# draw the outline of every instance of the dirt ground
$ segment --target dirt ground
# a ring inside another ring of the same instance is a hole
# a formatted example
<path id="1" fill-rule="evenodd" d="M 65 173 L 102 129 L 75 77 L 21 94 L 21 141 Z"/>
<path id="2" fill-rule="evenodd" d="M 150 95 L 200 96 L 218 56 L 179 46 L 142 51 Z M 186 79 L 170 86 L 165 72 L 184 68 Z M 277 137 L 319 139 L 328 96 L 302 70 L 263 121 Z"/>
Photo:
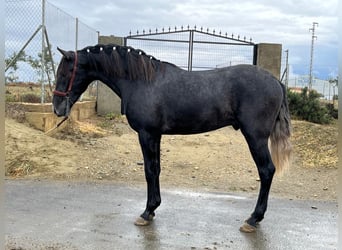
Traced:
<path id="1" fill-rule="evenodd" d="M 6 151 L 6 178 L 22 178 L 51 179 L 77 181 L 121 182 L 135 186 L 145 186 L 145 181 L 143 167 L 143 160 L 136 133 L 130 129 L 124 117 L 95 117 L 82 122 L 74 122 L 70 121 L 67 127 L 52 136 L 31 128 L 26 124 L 7 117 L 5 121 Z M 213 132 L 195 135 L 182 136 L 178 135 L 163 136 L 161 148 L 161 188 L 169 187 L 214 192 L 243 192 L 257 194 L 260 182 L 258 177 L 257 170 L 251 157 L 246 143 L 240 132 L 228 127 Z M 301 121 L 293 121 L 293 132 L 292 141 L 294 145 L 294 157 L 292 167 L 283 176 L 275 176 L 272 186 L 271 195 L 277 197 L 296 199 L 336 200 L 337 168 L 337 124 L 323 126 Z"/>

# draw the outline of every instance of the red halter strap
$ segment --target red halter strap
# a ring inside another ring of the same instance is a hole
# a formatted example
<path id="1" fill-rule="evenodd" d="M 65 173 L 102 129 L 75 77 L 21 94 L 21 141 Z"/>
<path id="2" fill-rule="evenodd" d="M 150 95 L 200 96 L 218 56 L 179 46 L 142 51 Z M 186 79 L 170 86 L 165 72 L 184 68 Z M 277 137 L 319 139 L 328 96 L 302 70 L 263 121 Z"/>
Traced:
<path id="1" fill-rule="evenodd" d="M 75 58 L 74 62 L 72 75 L 69 82 L 67 91 L 66 92 L 62 92 L 57 90 L 54 90 L 53 93 L 54 95 L 64 97 L 68 95 L 71 90 L 75 77 L 76 73 L 78 60 L 77 51 L 75 51 Z"/>

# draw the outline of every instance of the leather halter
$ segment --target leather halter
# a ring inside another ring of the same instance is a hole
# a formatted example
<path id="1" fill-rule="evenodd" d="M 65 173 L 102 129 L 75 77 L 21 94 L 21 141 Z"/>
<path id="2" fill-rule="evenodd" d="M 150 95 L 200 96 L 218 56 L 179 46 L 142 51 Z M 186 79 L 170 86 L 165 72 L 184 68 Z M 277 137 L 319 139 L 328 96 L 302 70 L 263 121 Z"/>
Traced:
<path id="1" fill-rule="evenodd" d="M 56 90 L 53 91 L 53 93 L 54 95 L 63 97 L 68 96 L 71 90 L 75 77 L 77 69 L 77 65 L 78 61 L 77 50 L 75 53 L 75 58 L 74 62 L 72 75 L 69 82 L 67 91 L 65 92 L 60 91 Z"/>

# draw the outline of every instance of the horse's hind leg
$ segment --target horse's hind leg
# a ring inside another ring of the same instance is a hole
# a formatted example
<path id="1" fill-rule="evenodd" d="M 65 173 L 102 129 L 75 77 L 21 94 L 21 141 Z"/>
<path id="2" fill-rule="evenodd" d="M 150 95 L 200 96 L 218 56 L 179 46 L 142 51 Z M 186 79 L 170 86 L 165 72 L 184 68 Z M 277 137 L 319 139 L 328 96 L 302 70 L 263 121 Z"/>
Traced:
<path id="1" fill-rule="evenodd" d="M 139 226 L 148 225 L 152 220 L 154 216 L 154 210 L 159 206 L 161 202 L 159 181 L 160 169 L 160 145 L 161 135 L 157 134 L 157 135 L 149 133 L 145 131 L 139 131 L 139 141 L 142 149 L 144 160 L 144 165 L 145 175 L 147 183 L 147 202 L 145 211 L 139 217 L 134 224 Z"/>
<path id="2" fill-rule="evenodd" d="M 256 138 L 256 136 L 249 136 L 245 134 L 246 139 L 253 158 L 257 166 L 258 171 L 261 183 L 260 188 L 259 194 L 256 206 L 254 211 L 251 215 L 245 222 L 245 223 L 240 229 L 240 231 L 247 232 L 251 232 L 255 231 L 257 223 L 261 221 L 264 217 L 267 207 L 269 193 L 273 177 L 275 170 L 268 147 L 268 137 L 262 136 L 265 138 Z"/>

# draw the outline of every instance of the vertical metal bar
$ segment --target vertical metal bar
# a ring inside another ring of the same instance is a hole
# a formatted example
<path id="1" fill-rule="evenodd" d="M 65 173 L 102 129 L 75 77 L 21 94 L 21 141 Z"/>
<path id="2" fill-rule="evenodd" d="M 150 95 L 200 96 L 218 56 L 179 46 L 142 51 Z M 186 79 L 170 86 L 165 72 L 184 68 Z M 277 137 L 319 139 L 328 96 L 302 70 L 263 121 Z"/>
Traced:
<path id="1" fill-rule="evenodd" d="M 47 29 L 45 29 L 45 36 L 46 42 L 48 46 L 47 46 L 49 54 L 49 57 L 51 61 L 51 64 L 54 75 L 54 81 L 56 77 L 55 74 L 56 73 L 54 64 L 53 55 L 52 53 L 50 44 L 48 36 Z"/>
<path id="2" fill-rule="evenodd" d="M 284 52 L 286 52 L 286 73 L 285 78 L 286 76 L 285 80 L 285 84 L 286 88 L 288 88 L 289 78 L 289 66 L 288 59 L 289 55 L 289 51 L 288 49 Z"/>
<path id="3" fill-rule="evenodd" d="M 44 103 L 45 99 L 45 88 L 44 84 L 45 80 L 44 81 L 45 69 L 45 52 L 44 54 L 45 46 L 45 28 L 46 30 L 45 23 L 45 0 L 42 0 L 42 37 L 41 44 L 42 48 L 41 53 L 42 53 L 41 58 L 41 103 Z"/>
<path id="4" fill-rule="evenodd" d="M 78 47 L 78 28 L 79 24 L 78 26 L 79 22 L 77 16 L 75 19 L 75 50 L 76 52 L 74 53 L 77 53 Z M 84 93 L 82 93 L 79 99 L 81 101 L 83 101 Z"/>
<path id="5" fill-rule="evenodd" d="M 328 95 L 328 99 L 330 102 L 331 98 L 331 84 L 329 81 Z"/>
<path id="6" fill-rule="evenodd" d="M 48 58 L 50 61 L 53 73 L 53 83 L 57 82 L 56 81 L 56 73 L 54 64 L 54 60 L 53 57 L 49 40 L 48 36 L 47 29 L 45 29 L 45 37 L 48 51 L 47 52 L 49 53 L 49 57 Z M 52 89 L 50 76 L 49 74 L 50 72 L 51 71 L 47 72 L 49 88 L 52 94 L 53 89 L 52 91 Z"/>
<path id="7" fill-rule="evenodd" d="M 258 51 L 258 46 L 256 43 L 253 47 L 253 65 L 257 65 Z"/>
<path id="8" fill-rule="evenodd" d="M 191 30 L 189 32 L 189 46 L 188 63 L 188 71 L 192 71 L 192 67 L 193 51 L 193 46 L 194 36 L 194 32 L 195 31 Z"/>
<path id="9" fill-rule="evenodd" d="M 76 27 L 75 42 L 75 51 L 79 50 L 78 49 L 78 28 L 79 30 L 78 25 L 78 19 L 76 16 Z"/>

